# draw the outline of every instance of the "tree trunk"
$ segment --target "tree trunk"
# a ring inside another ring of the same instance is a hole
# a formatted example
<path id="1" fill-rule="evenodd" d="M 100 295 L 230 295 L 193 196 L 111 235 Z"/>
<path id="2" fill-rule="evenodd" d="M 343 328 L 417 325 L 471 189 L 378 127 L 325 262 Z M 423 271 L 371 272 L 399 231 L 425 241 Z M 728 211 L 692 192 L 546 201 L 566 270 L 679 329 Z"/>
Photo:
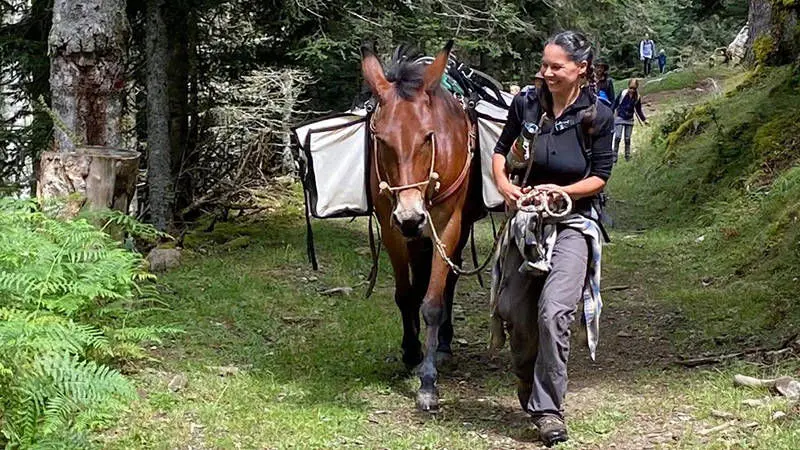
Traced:
<path id="1" fill-rule="evenodd" d="M 139 153 L 118 148 L 122 143 L 121 127 L 123 91 L 125 80 L 125 60 L 129 27 L 126 14 L 125 0 L 54 0 L 53 5 L 53 20 L 48 41 L 51 62 L 50 73 L 51 98 L 54 127 L 53 152 L 44 152 L 37 163 L 37 196 L 41 199 L 67 197 L 66 209 L 62 211 L 62 215 L 73 216 L 85 205 L 92 209 L 113 208 L 127 213 L 135 188 Z"/>
<path id="2" fill-rule="evenodd" d="M 169 30 L 183 30 L 183 33 L 169 33 L 169 62 L 167 67 L 168 85 L 167 90 L 169 101 L 169 123 L 172 175 L 175 185 L 175 201 L 174 210 L 179 211 L 190 202 L 189 196 L 190 192 L 185 189 L 187 176 L 181 176 L 181 169 L 184 165 L 184 159 L 187 149 L 189 126 L 188 118 L 189 114 L 189 72 L 190 68 L 189 51 L 189 32 L 190 8 L 183 2 L 174 2 L 165 21 Z"/>
<path id="3" fill-rule="evenodd" d="M 37 197 L 42 198 L 68 198 L 59 215 L 65 217 L 74 217 L 85 204 L 90 209 L 112 208 L 127 213 L 135 191 L 138 169 L 139 152 L 101 146 L 77 146 L 70 152 L 44 152 L 41 156 L 40 168 L 41 180 L 37 187 Z"/>
<path id="4" fill-rule="evenodd" d="M 169 101 L 167 89 L 168 42 L 164 17 L 165 0 L 147 0 L 147 35 L 146 42 L 147 64 L 147 108 L 148 188 L 148 196 L 151 222 L 159 230 L 166 230 L 171 223 L 173 198 L 169 125 Z"/>
<path id="5" fill-rule="evenodd" d="M 55 117 L 55 151 L 72 152 L 79 145 L 119 146 L 122 141 L 120 132 L 122 96 L 122 90 L 124 86 L 126 45 L 129 31 L 124 0 L 55 0 L 53 4 L 53 22 L 49 38 L 49 52 L 51 56 L 50 80 L 52 96 L 52 107 Z"/>
<path id="6" fill-rule="evenodd" d="M 746 58 L 747 65 L 762 64 L 783 64 L 789 62 L 800 53 L 800 37 L 798 27 L 798 5 L 774 0 L 750 0 L 750 5 L 748 17 L 749 33 L 747 44 L 748 52 Z"/>
<path id="7" fill-rule="evenodd" d="M 199 156 L 197 150 L 199 140 L 200 126 L 199 122 L 200 112 L 199 96 L 200 84 L 198 44 L 198 31 L 197 14 L 193 9 L 189 15 L 188 41 L 189 59 L 189 128 L 187 140 L 187 147 L 183 155 L 182 168 L 189 168 L 195 167 Z M 188 193 L 187 200 L 187 206 L 194 200 L 195 188 L 195 184 L 190 173 L 181 174 L 182 178 L 181 185 L 184 192 Z"/>

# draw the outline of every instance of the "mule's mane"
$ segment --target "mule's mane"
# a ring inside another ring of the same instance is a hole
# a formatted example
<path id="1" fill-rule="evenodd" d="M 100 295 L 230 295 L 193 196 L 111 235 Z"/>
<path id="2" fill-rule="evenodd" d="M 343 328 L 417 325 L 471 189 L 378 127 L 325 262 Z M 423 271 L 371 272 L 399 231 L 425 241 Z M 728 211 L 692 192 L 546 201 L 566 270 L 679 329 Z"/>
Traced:
<path id="1" fill-rule="evenodd" d="M 390 66 L 386 72 L 386 80 L 392 82 L 397 93 L 400 97 L 406 100 L 412 99 L 419 91 L 422 87 L 424 82 L 424 74 L 428 65 L 414 62 L 423 55 L 413 47 L 408 45 L 402 44 L 397 47 L 393 53 Z M 431 93 L 434 96 L 444 100 L 444 104 L 454 113 L 458 113 L 462 111 L 461 107 L 451 94 L 445 91 L 438 83 Z"/>

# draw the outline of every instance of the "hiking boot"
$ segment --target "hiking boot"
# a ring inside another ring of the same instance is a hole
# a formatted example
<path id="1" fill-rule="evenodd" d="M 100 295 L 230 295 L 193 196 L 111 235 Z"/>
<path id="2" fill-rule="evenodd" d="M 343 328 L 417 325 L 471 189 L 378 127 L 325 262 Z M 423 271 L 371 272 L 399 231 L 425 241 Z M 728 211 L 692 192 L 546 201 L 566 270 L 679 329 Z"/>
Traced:
<path id="1" fill-rule="evenodd" d="M 551 447 L 558 443 L 566 442 L 568 439 L 567 429 L 564 420 L 554 415 L 544 415 L 535 419 L 534 422 L 538 430 L 540 439 L 546 447 Z"/>

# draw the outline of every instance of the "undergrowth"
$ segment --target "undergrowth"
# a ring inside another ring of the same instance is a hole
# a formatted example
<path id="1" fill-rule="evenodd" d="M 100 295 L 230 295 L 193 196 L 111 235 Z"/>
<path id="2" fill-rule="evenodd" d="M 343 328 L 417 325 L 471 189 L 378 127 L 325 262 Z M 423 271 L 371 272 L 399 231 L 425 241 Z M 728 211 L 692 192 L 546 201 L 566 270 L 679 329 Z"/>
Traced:
<path id="1" fill-rule="evenodd" d="M 137 326 L 137 317 L 162 304 L 153 283 L 154 277 L 145 271 L 141 255 L 123 247 L 92 223 L 102 222 L 147 237 L 157 236 L 157 232 L 119 213 L 107 213 L 90 219 L 58 220 L 46 216 L 35 202 L 0 197 L 0 444 L 12 448 L 86 448 L 86 432 L 107 422 L 136 396 L 133 386 L 113 365 L 118 363 L 146 357 L 141 344 L 159 340 L 160 336 L 177 330 L 168 327 Z"/>

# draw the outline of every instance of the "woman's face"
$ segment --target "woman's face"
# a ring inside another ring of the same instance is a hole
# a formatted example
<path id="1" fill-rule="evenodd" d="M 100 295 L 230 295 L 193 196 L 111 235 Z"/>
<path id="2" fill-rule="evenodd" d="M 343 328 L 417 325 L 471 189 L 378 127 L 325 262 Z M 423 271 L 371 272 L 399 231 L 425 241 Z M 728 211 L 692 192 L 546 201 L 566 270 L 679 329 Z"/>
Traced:
<path id="1" fill-rule="evenodd" d="M 550 44 L 545 47 L 543 56 L 542 71 L 546 82 L 551 92 L 555 94 L 570 92 L 572 89 L 580 84 L 580 77 L 586 73 L 587 67 L 587 62 L 577 63 L 571 60 L 563 48 L 555 44 Z"/>

